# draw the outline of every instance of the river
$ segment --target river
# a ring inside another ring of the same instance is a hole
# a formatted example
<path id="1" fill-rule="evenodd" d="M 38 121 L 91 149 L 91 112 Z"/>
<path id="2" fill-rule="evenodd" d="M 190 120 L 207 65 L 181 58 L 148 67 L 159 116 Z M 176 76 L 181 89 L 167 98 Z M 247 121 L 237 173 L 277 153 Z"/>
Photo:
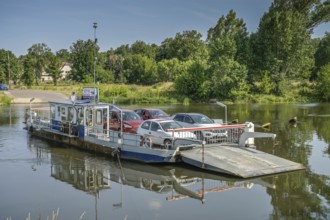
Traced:
<path id="1" fill-rule="evenodd" d="M 142 220 L 157 219 L 161 220 L 178 219 L 184 220 L 205 219 L 249 219 L 253 220 L 264 219 L 330 219 L 330 104 L 251 104 L 247 105 L 228 105 L 227 114 L 228 122 L 236 118 L 240 122 L 252 121 L 256 126 L 256 130 L 271 132 L 277 135 L 275 144 L 269 139 L 256 140 L 257 149 L 303 164 L 306 170 L 250 179 L 239 179 L 212 173 L 207 173 L 184 165 L 168 166 L 147 165 L 123 161 L 119 163 L 111 158 L 69 148 L 60 145 L 30 137 L 24 128 L 24 109 L 29 106 L 17 105 L 9 107 L 0 107 L 0 174 L 1 178 L 0 189 L 0 220 L 4 219 L 19 220 L 28 218 L 35 219 L 52 219 L 53 215 L 60 219 L 132 219 Z M 178 112 L 200 112 L 212 118 L 225 118 L 225 108 L 210 104 L 191 104 L 187 105 L 155 106 L 171 114 Z M 294 125 L 289 124 L 289 119 L 296 116 L 299 121 Z M 268 122 L 272 124 L 267 131 L 259 126 Z M 126 106 L 133 109 L 138 106 Z"/>

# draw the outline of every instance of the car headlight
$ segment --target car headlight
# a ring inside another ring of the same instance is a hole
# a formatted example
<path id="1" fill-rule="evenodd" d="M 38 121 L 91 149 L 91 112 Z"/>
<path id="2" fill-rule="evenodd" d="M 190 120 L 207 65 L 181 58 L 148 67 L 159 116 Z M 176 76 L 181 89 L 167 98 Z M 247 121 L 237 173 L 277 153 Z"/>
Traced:
<path id="1" fill-rule="evenodd" d="M 132 128 L 132 126 L 127 124 L 124 124 L 124 127 L 127 128 Z"/>

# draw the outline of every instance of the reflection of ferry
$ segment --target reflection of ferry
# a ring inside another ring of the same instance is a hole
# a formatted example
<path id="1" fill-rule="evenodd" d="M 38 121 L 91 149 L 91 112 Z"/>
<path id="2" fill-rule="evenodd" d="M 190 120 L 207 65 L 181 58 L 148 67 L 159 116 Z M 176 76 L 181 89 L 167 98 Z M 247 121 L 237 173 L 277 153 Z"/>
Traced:
<path id="1" fill-rule="evenodd" d="M 72 96 L 72 100 L 57 102 L 50 102 L 47 114 L 43 115 L 36 112 L 40 109 L 32 109 L 30 104 L 30 110 L 27 111 L 26 120 L 26 128 L 33 135 L 79 148 L 114 156 L 120 159 L 125 159 L 138 161 L 146 163 L 172 163 L 183 162 L 199 168 L 216 172 L 247 178 L 295 170 L 304 169 L 303 165 L 254 149 L 254 138 L 263 138 L 267 137 L 275 138 L 275 134 L 255 132 L 253 123 L 238 124 L 232 125 L 225 125 L 203 128 L 188 128 L 174 129 L 170 130 L 173 136 L 168 138 L 170 143 L 167 148 L 152 145 L 148 138 L 137 134 L 127 133 L 123 132 L 125 124 L 120 126 L 118 131 L 109 130 L 109 122 L 110 115 L 110 103 L 101 103 L 96 100 L 77 100 Z M 228 135 L 220 136 L 218 140 L 212 140 L 212 144 L 202 140 L 192 139 L 183 135 L 193 133 L 208 132 L 216 132 L 225 133 Z M 121 111 L 121 118 L 123 118 L 122 108 L 118 110 Z M 93 94 L 98 93 L 92 90 Z"/>
<path id="2" fill-rule="evenodd" d="M 155 166 L 144 164 L 134 163 L 127 161 L 120 163 L 117 161 L 112 161 L 96 160 L 81 152 L 62 148 L 49 148 L 51 152 L 50 156 L 51 166 L 51 176 L 56 179 L 69 184 L 78 189 L 93 195 L 98 195 L 101 190 L 107 189 L 111 189 L 111 182 L 113 182 L 166 195 L 166 201 L 172 201 L 185 198 L 193 198 L 205 202 L 205 194 L 210 193 L 220 192 L 232 189 L 243 188 L 250 188 L 256 183 L 264 185 L 261 180 L 257 179 L 245 180 L 221 176 L 214 174 L 191 170 L 183 166 Z M 49 154 L 42 154 L 42 148 L 38 148 L 36 143 L 32 145 L 32 150 L 35 151 L 40 160 L 49 160 Z M 30 142 L 34 142 L 34 138 L 30 138 Z"/>
<path id="3" fill-rule="evenodd" d="M 93 161 L 86 160 L 79 158 L 61 156 L 53 153 L 51 158 L 51 176 L 57 179 L 70 184 L 76 188 L 91 194 L 98 193 L 101 189 L 110 189 L 111 182 L 115 182 L 121 184 L 162 194 L 166 194 L 166 200 L 171 201 L 184 198 L 192 198 L 200 200 L 204 202 L 204 194 L 212 192 L 219 192 L 231 189 L 240 188 L 251 188 L 254 184 L 249 181 L 230 179 L 223 177 L 209 174 L 205 175 L 197 171 L 186 172 L 190 170 L 182 167 L 174 167 L 152 166 L 144 164 L 138 164 L 130 162 L 125 162 L 120 165 L 114 161 L 110 161 L 108 166 L 99 166 Z M 189 175 L 184 174 L 189 172 Z M 212 177 L 216 177 L 214 180 Z"/>

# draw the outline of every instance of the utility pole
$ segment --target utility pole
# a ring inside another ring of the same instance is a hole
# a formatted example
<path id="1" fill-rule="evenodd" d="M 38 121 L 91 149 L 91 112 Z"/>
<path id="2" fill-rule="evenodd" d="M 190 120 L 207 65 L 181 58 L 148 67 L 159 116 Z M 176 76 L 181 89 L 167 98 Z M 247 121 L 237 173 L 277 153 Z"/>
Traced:
<path id="1" fill-rule="evenodd" d="M 96 33 L 97 23 L 95 22 L 93 23 L 94 33 L 94 105 L 96 102 L 96 59 L 97 61 L 96 52 L 96 48 L 97 42 Z"/>
<path id="2" fill-rule="evenodd" d="M 9 50 L 7 54 L 8 62 L 8 89 L 10 89 L 10 63 L 9 52 Z"/>

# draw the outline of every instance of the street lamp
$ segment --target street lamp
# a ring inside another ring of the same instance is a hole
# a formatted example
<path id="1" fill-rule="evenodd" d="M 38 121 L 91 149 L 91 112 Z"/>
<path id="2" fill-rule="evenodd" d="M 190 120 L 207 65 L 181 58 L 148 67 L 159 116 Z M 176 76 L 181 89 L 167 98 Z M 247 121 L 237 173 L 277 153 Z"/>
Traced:
<path id="1" fill-rule="evenodd" d="M 227 106 L 226 105 L 222 103 L 217 101 L 216 104 L 220 106 L 225 108 L 225 123 L 227 126 L 228 121 L 227 120 Z"/>
<path id="2" fill-rule="evenodd" d="M 34 98 L 35 97 L 31 98 L 29 104 L 30 102 L 30 123 L 32 123 L 32 118 L 33 120 L 32 113 L 32 102 L 36 99 Z"/>
<path id="3" fill-rule="evenodd" d="M 96 72 L 95 74 L 96 70 L 96 46 L 97 42 L 96 33 L 97 23 L 95 22 L 93 23 L 94 33 L 94 45 L 95 43 L 94 48 L 94 105 L 96 102 Z"/>

